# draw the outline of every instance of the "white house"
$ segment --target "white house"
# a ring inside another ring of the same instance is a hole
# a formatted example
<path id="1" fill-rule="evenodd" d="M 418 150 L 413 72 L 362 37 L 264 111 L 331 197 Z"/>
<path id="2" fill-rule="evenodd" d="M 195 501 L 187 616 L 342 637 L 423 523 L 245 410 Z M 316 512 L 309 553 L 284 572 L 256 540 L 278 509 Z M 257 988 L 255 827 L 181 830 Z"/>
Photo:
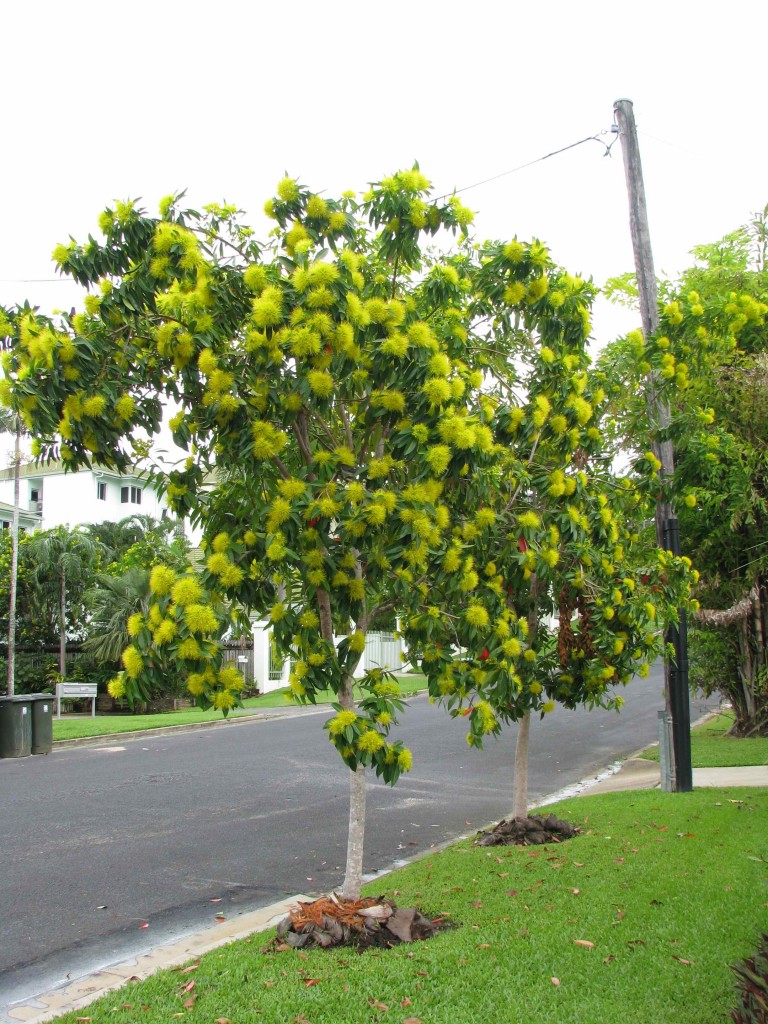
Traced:
<path id="1" fill-rule="evenodd" d="M 155 488 L 140 471 L 124 474 L 98 468 L 82 469 L 74 473 L 65 473 L 62 464 L 56 462 L 45 465 L 28 464 L 21 467 L 19 507 L 22 524 L 26 529 L 49 529 L 62 525 L 71 528 L 88 523 L 115 522 L 136 514 L 143 514 L 159 520 L 168 515 L 164 500 L 159 497 Z M 0 516 L 3 520 L 12 518 L 14 495 L 14 469 L 0 471 Z M 8 507 L 9 515 L 2 511 L 3 504 Z"/>

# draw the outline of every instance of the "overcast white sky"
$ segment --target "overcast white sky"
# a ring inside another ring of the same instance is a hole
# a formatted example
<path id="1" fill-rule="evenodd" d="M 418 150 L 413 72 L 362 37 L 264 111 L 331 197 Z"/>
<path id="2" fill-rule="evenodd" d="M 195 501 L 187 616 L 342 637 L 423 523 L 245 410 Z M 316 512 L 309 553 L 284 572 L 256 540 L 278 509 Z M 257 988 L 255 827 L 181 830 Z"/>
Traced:
<path id="1" fill-rule="evenodd" d="M 141 0 L 120 4 L 103 0 L 6 0 L 0 7 L 3 160 L 0 175 L 0 304 L 30 300 L 46 310 L 78 304 L 80 291 L 55 279 L 50 253 L 56 243 L 97 233 L 97 213 L 114 199 L 140 197 L 153 213 L 162 194 L 186 187 L 192 204 L 227 199 L 247 211 L 260 238 L 267 230 L 261 208 L 286 170 L 317 191 L 357 190 L 416 159 L 441 193 L 462 189 L 601 131 L 609 144 L 615 98 L 632 98 L 639 132 L 657 274 L 685 268 L 692 245 L 715 240 L 768 202 L 765 71 L 762 53 L 768 14 L 764 3 L 650 0 L 641 5 L 597 0 L 537 3 L 333 0 L 280 2 Z M 558 262 L 599 281 L 633 267 L 623 166 L 618 142 L 607 159 L 602 145 L 592 142 L 465 192 L 464 199 L 475 210 L 478 237 L 540 237 Z M 598 344 L 634 324 L 633 317 L 599 309 L 594 325 Z"/>

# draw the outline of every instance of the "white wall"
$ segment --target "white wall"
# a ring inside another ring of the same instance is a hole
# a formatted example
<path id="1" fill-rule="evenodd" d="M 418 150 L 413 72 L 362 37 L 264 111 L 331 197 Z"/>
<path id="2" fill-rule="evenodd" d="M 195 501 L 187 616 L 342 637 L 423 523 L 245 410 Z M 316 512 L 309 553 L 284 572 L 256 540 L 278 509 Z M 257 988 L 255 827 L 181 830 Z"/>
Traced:
<path id="1" fill-rule="evenodd" d="M 146 481 L 120 477 L 99 471 L 82 470 L 76 473 L 63 473 L 23 476 L 20 481 L 20 508 L 32 510 L 31 491 L 37 490 L 39 499 L 42 503 L 42 529 L 49 529 L 62 525 L 70 527 L 91 523 L 118 521 L 135 514 L 143 514 L 159 520 L 165 505 Z M 141 504 L 121 502 L 121 487 L 141 488 Z M 13 480 L 1 479 L 0 484 L 0 500 L 13 504 Z M 106 484 L 106 500 L 98 499 L 97 483 Z"/>

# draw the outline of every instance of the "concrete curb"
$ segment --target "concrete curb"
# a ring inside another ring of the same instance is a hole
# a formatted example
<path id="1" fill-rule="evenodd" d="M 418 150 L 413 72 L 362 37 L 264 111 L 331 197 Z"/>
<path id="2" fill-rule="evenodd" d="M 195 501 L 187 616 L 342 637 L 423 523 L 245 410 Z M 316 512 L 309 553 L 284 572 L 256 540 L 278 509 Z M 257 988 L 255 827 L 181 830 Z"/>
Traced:
<path id="1" fill-rule="evenodd" d="M 81 1009 L 108 992 L 118 989 L 131 980 L 143 980 L 160 970 L 181 965 L 225 944 L 265 930 L 277 924 L 300 900 L 309 901 L 312 897 L 297 895 L 225 922 L 177 941 L 157 947 L 148 953 L 107 967 L 97 972 L 74 981 L 62 988 L 57 988 L 11 1008 L 7 1012 L 8 1019 L 26 1024 L 40 1024 L 64 1013 Z"/>
<path id="2" fill-rule="evenodd" d="M 293 708 L 276 708 L 218 720 L 144 729 L 59 740 L 53 741 L 53 750 L 90 745 L 102 746 L 112 741 L 121 742 L 130 739 L 169 735 L 181 732 L 227 727 L 261 721 L 295 717 L 301 715 L 321 714 L 329 705 Z"/>

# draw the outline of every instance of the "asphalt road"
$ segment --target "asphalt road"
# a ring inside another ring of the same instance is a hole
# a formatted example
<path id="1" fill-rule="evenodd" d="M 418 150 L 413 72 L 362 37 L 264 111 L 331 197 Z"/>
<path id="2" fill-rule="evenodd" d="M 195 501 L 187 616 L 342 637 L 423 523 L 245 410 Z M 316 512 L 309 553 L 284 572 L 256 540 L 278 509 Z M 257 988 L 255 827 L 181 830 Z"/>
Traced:
<path id="1" fill-rule="evenodd" d="M 229 918 L 297 892 L 320 893 L 341 882 L 346 845 L 347 773 L 320 726 L 329 712 L 313 710 L 277 719 L 227 723 L 217 727 L 57 749 L 50 755 L 0 760 L 0 820 L 2 827 L 0 1001 L 5 1003 L 196 930 L 214 925 L 219 910 Z M 372 779 L 369 787 L 365 869 L 370 874 L 504 817 L 511 805 L 514 728 L 479 751 L 466 746 L 466 727 L 420 697 L 413 699 L 398 733 L 414 751 L 414 769 L 392 789 Z M 530 755 L 531 803 L 597 774 L 609 765 L 657 738 L 657 711 L 664 707 L 659 673 L 626 688 L 623 713 L 561 710 L 533 724 Z M 694 720 L 705 705 L 692 707 Z"/>

